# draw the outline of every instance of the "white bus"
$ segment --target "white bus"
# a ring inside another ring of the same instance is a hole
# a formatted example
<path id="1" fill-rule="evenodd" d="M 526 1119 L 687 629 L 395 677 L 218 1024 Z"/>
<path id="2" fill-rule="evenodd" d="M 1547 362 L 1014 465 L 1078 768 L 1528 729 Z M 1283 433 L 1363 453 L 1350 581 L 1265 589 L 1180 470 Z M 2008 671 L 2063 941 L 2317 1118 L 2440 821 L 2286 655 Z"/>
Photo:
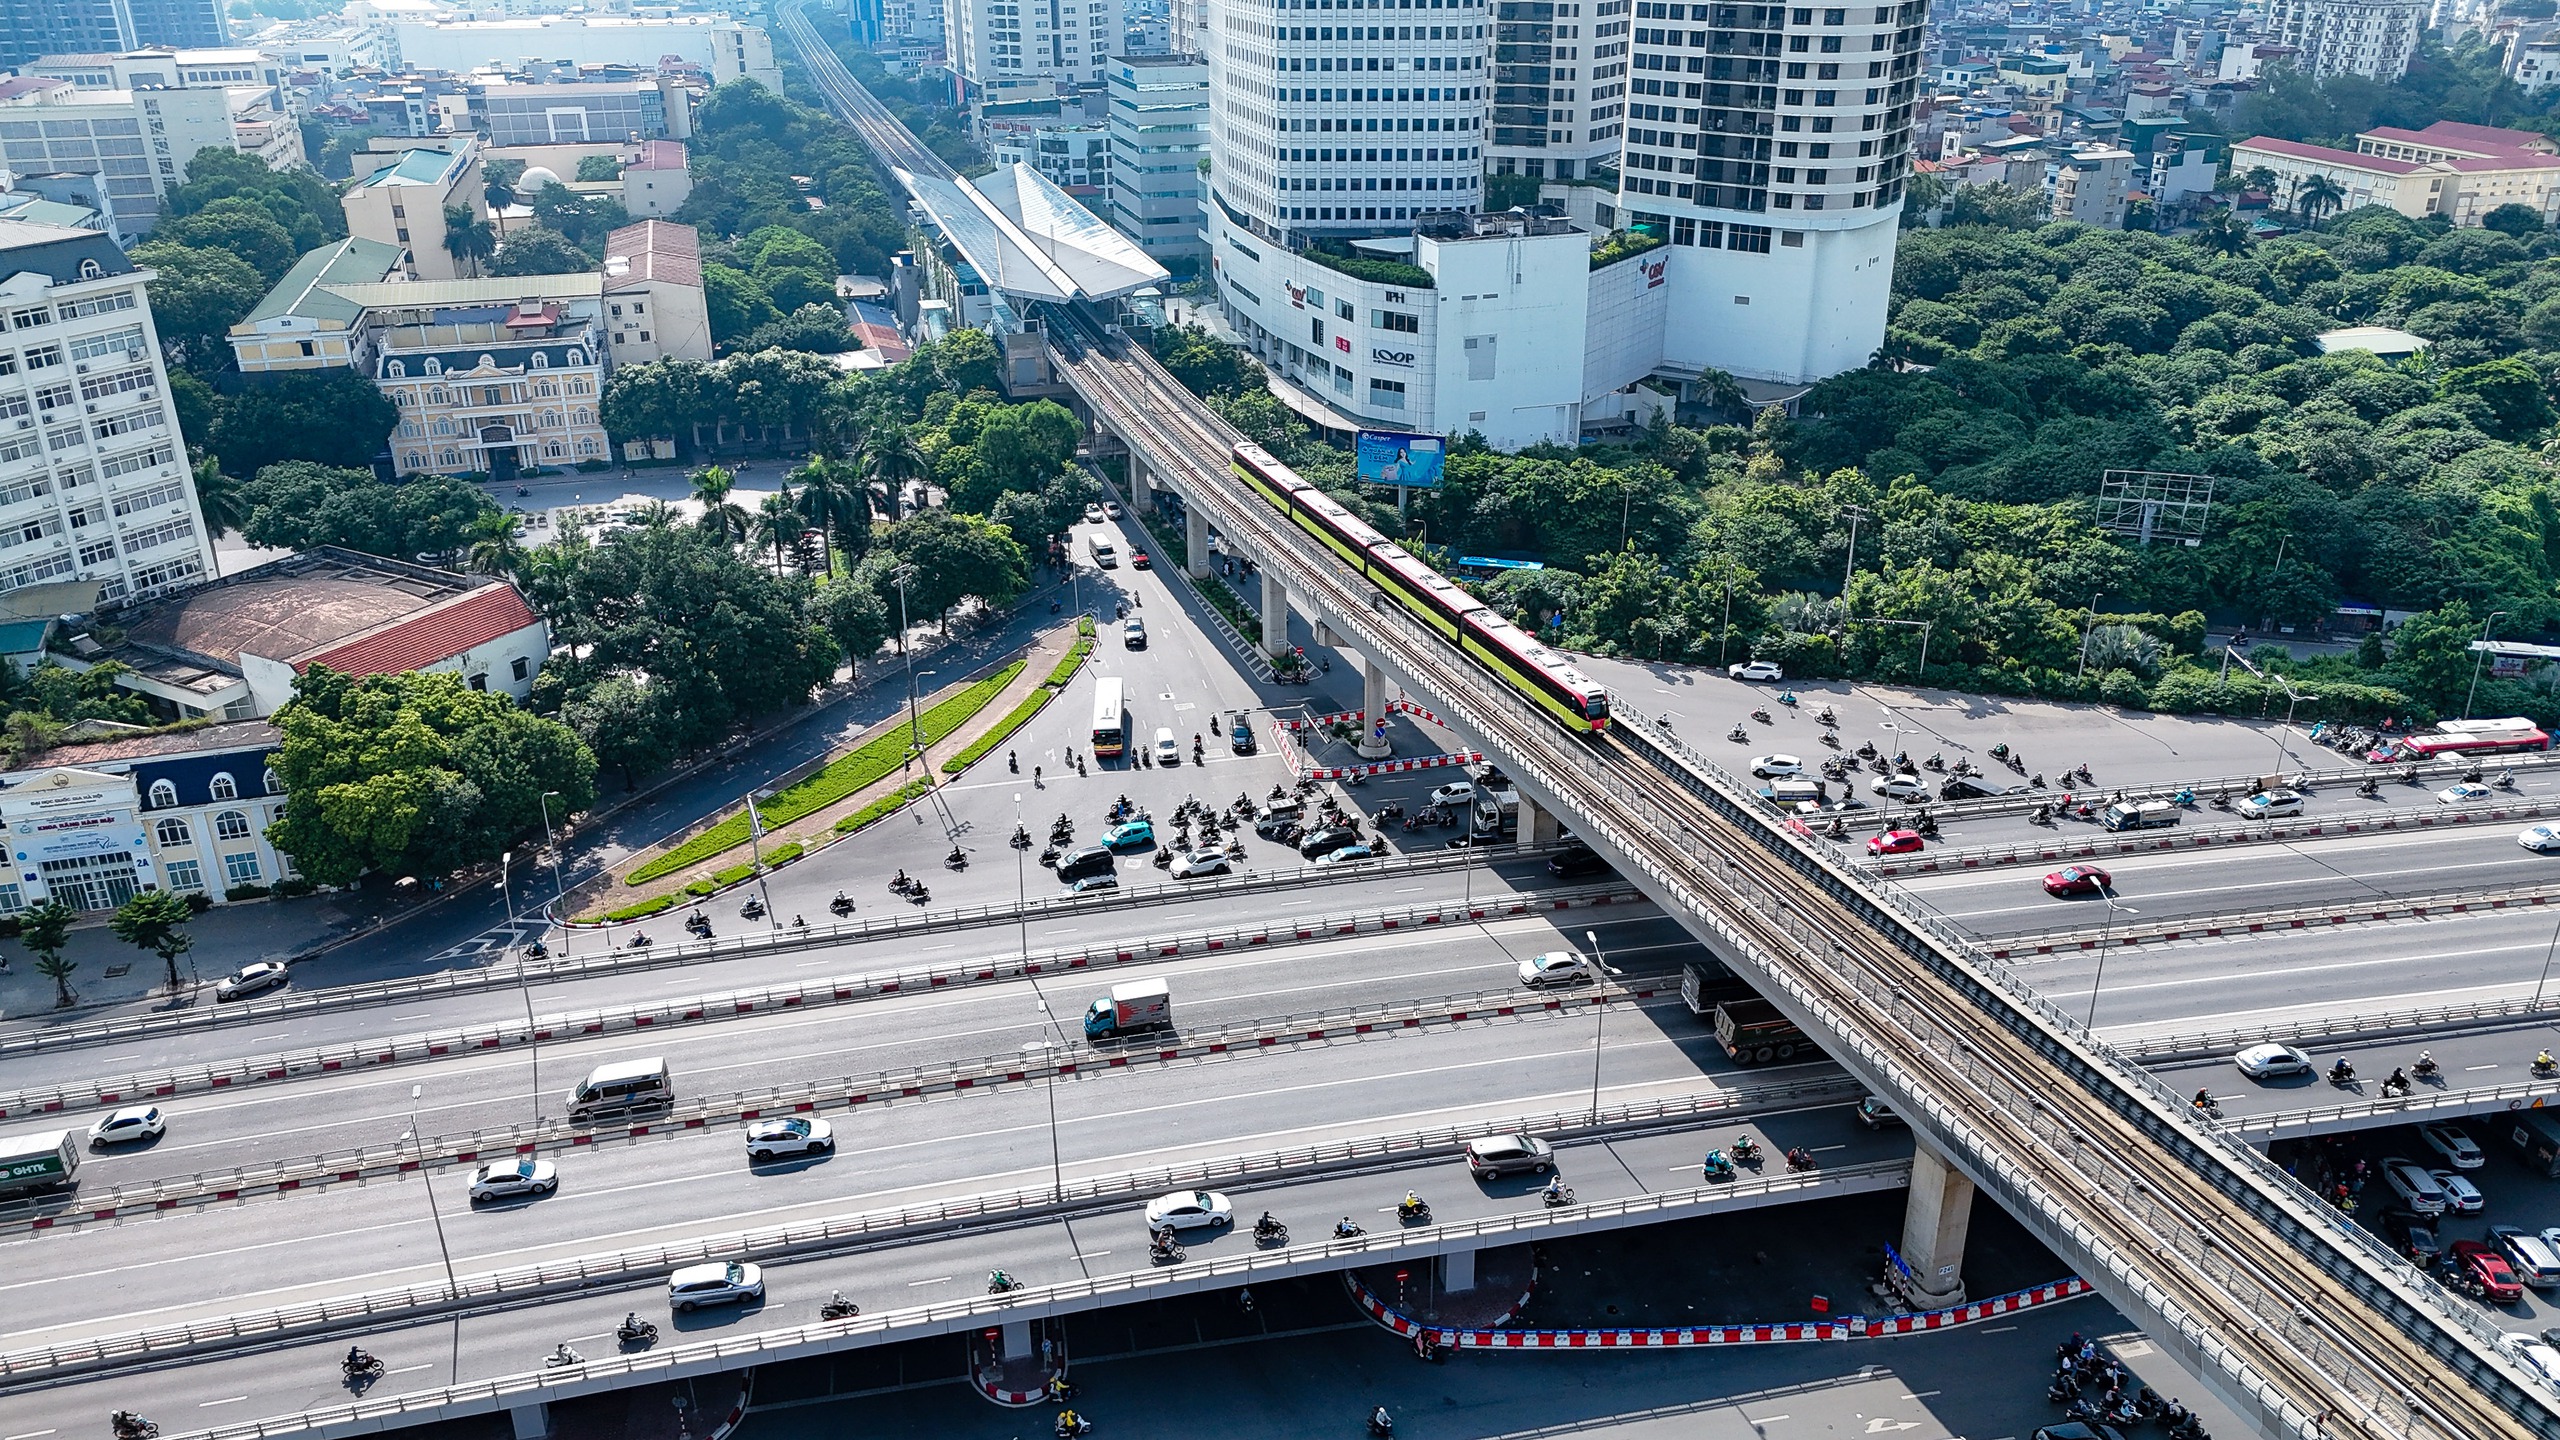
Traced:
<path id="1" fill-rule="evenodd" d="M 1091 748 L 1097 759 L 1104 759 L 1123 755 L 1126 745 L 1126 724 L 1124 684 L 1120 678 L 1104 676 L 1097 679 L 1094 717 L 1091 735 Z"/>

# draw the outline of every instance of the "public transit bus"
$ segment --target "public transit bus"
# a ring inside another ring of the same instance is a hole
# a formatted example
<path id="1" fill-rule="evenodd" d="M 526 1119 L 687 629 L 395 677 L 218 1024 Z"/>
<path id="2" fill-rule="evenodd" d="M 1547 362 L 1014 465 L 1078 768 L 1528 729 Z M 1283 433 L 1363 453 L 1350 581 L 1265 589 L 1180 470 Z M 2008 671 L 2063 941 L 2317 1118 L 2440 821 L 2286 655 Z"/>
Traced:
<path id="1" fill-rule="evenodd" d="M 1124 686 L 1122 678 L 1105 676 L 1097 679 L 1094 717 L 1091 735 L 1091 748 L 1097 759 L 1122 756 L 1126 745 L 1126 723 Z"/>
<path id="2" fill-rule="evenodd" d="M 2444 721 L 2436 731 L 2389 740 L 2369 758 L 2385 761 L 2435 757 L 2450 754 L 2475 755 L 2542 752 L 2552 748 L 2551 737 L 2521 716 L 2497 719 Z"/>

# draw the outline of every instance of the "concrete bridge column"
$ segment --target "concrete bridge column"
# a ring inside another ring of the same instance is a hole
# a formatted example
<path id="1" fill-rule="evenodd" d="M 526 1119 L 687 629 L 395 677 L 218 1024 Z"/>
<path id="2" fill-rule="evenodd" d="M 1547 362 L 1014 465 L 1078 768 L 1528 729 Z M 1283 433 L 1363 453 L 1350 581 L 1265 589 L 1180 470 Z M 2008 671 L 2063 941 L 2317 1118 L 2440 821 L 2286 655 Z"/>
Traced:
<path id="1" fill-rule="evenodd" d="M 1008 1359 L 1027 1356 L 1032 1353 L 1033 1345 L 1030 1320 L 1024 1319 L 1007 1322 L 1000 1327 L 1001 1353 L 998 1359 Z"/>
<path id="2" fill-rule="evenodd" d="M 1555 813 L 1539 806 L 1527 793 L 1516 791 L 1517 800 L 1515 842 L 1522 846 L 1541 846 L 1555 843 L 1560 835 L 1560 822 Z"/>
<path id="3" fill-rule="evenodd" d="M 508 1413 L 513 1426 L 514 1440 L 544 1440 L 550 1433 L 547 1403 L 537 1401 L 511 1407 Z"/>
<path id="4" fill-rule="evenodd" d="M 1211 571 L 1209 548 L 1209 530 L 1202 511 L 1195 505 L 1185 510 L 1186 530 L 1186 548 L 1185 572 L 1194 578 L 1206 577 Z"/>
<path id="5" fill-rule="evenodd" d="M 1341 643 L 1340 637 L 1326 624 L 1320 619 L 1310 620 L 1311 636 L 1311 645 L 1321 648 L 1333 648 Z"/>
<path id="6" fill-rule="evenodd" d="M 1152 510 L 1152 486 L 1150 473 L 1142 458 L 1133 450 L 1127 457 L 1127 468 L 1131 503 L 1143 516 Z"/>
<path id="7" fill-rule="evenodd" d="M 1261 571 L 1262 587 L 1262 647 L 1267 654 L 1277 656 L 1288 652 L 1291 647 L 1289 636 L 1289 598 L 1284 584 L 1275 572 L 1266 567 Z"/>
<path id="8" fill-rule="evenodd" d="M 1964 1303 L 1966 1290 L 1960 1273 L 1976 1186 L 1923 1142 L 1915 1150 L 1900 1254 L 1911 1271 L 1909 1299 L 1916 1309 L 1940 1308 Z"/>
<path id="9" fill-rule="evenodd" d="M 1442 1290 L 1451 1294 L 1466 1293 L 1476 1287 L 1476 1252 L 1472 1250 L 1451 1251 L 1442 1257 Z"/>
<path id="10" fill-rule="evenodd" d="M 1362 758 L 1373 760 L 1384 758 L 1391 754 L 1391 747 L 1381 731 L 1379 723 L 1384 717 L 1388 700 L 1387 678 L 1377 664 L 1363 657 L 1363 698 L 1362 707 L 1364 716 L 1358 752 Z"/>

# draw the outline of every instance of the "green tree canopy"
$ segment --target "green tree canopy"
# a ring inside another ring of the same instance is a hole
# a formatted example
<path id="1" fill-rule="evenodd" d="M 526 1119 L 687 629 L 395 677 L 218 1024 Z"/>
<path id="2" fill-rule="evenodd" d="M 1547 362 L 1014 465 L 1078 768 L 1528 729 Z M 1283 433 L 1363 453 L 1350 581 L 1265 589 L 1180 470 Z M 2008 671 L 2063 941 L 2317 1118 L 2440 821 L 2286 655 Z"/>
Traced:
<path id="1" fill-rule="evenodd" d="M 165 239 L 152 239 L 131 247 L 130 259 L 155 273 L 146 288 L 160 340 L 171 362 L 210 376 L 232 361 L 227 334 L 230 327 L 245 318 L 269 288 L 255 266 L 221 249 L 201 249 Z"/>
<path id="2" fill-rule="evenodd" d="M 241 534 L 255 544 L 291 549 L 327 544 L 403 560 L 454 553 L 467 546 L 481 517 L 504 514 L 480 489 L 451 477 L 418 477 L 399 484 L 383 485 L 368 471 L 330 467 L 307 461 L 285 461 L 266 466 L 241 488 L 249 510 Z"/>
<path id="3" fill-rule="evenodd" d="M 490 275 L 500 277 L 573 274 L 594 270 L 596 259 L 563 233 L 538 224 L 509 232 L 500 243 L 495 260 L 488 268 Z"/>
<path id="4" fill-rule="evenodd" d="M 371 465 L 398 420 L 398 409 L 367 378 L 351 370 L 331 368 L 266 373 L 246 381 L 238 391 L 221 398 L 206 446 L 238 474 L 253 473 L 275 463 L 300 459 L 328 466 L 353 467 Z"/>

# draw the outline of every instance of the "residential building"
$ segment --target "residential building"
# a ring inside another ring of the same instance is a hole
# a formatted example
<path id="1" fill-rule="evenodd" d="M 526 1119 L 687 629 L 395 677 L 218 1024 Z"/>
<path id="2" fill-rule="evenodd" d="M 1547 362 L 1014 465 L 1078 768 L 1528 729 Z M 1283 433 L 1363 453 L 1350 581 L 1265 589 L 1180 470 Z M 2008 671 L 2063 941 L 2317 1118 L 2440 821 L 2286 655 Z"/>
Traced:
<path id="1" fill-rule="evenodd" d="M 286 67 L 256 48 L 184 49 L 145 48 L 115 53 L 74 53 L 46 55 L 21 69 L 24 75 L 65 79 L 82 91 L 128 91 L 140 89 L 271 87 L 282 83 Z"/>
<path id="2" fill-rule="evenodd" d="M 1193 263 L 1205 252 L 1203 202 L 1205 186 L 1198 167 L 1210 147 L 1210 102 L 1208 62 L 1196 55 L 1123 55 L 1111 59 L 1108 80 L 1108 128 L 1111 150 L 1107 219 L 1160 264 Z"/>
<path id="3" fill-rule="evenodd" d="M 203 148 L 227 149 L 255 155 L 280 169 L 303 161 L 299 128 L 273 109 L 273 90 L 252 87 L 116 90 L 81 90 L 72 81 L 51 77 L 23 77 L 0 82 L 0 163 L 16 173 L 71 172 L 102 176 L 115 223 L 121 235 L 141 236 L 156 224 L 163 195 L 186 180 L 191 159 Z"/>
<path id="4" fill-rule="evenodd" d="M 0 308 L 9 328 L 0 342 L 0 593 L 51 582 L 78 582 L 87 592 L 45 606 L 53 614 L 160 593 L 199 580 L 212 566 L 211 540 L 202 532 L 193 479 L 170 394 L 145 287 L 155 273 L 136 267 L 103 233 L 0 220 Z"/>
<path id="5" fill-rule="evenodd" d="M 2382 127 L 2360 134 L 2356 152 L 2259 137 L 2232 146 L 2232 168 L 2238 172 L 2262 166 L 2278 175 L 2275 197 L 2286 202 L 2310 176 L 2325 176 L 2344 196 L 2339 211 L 2377 203 L 2413 217 L 2442 215 L 2458 226 L 2476 225 L 2492 208 L 2518 203 L 2536 211 L 2547 225 L 2560 221 L 2560 146 L 2542 134 L 2439 121 L 2422 132 Z"/>
<path id="6" fill-rule="evenodd" d="M 2219 179 L 2220 161 L 2225 142 L 2222 137 L 2206 133 L 2171 133 L 2159 135 L 2153 144 L 2145 187 L 2155 207 L 2164 215 L 2198 207 L 2212 194 Z"/>
<path id="7" fill-rule="evenodd" d="M 2116 146 L 2083 145 L 2053 158 L 2047 165 L 2051 217 L 2058 221 L 2073 221 L 2107 229 L 2124 229 L 2129 196 L 2139 167 L 2134 153 Z"/>
<path id="8" fill-rule="evenodd" d="M 626 212 L 634 219 L 669 218 L 688 200 L 693 188 L 688 169 L 688 154 L 683 144 L 668 140 L 642 140 L 622 164 L 622 199 Z"/>
<path id="9" fill-rule="evenodd" d="M 2305 74 L 2321 79 L 2349 74 L 2387 84 L 2400 78 L 2408 69 L 2428 7 L 2427 0 L 2272 0 L 2267 21 L 2271 38 L 2297 52 L 2291 63 Z"/>
<path id="10" fill-rule="evenodd" d="M 1229 244 L 1300 246 L 1312 238 L 1394 235 L 1410 232 L 1417 217 L 1440 210 L 1474 211 L 1481 204 L 1492 26 L 1486 0 L 1453 0 L 1443 9 L 1410 17 L 1439 23 L 1360 23 L 1273 24 L 1263 0 L 1208 0 L 1205 45 L 1212 97 L 1208 190 L 1211 248 L 1223 256 Z M 1343 11 L 1319 9 L 1280 11 L 1280 19 L 1326 22 Z"/>
<path id="11" fill-rule="evenodd" d="M 1594 170 L 1614 167 L 1618 155 L 1626 89 L 1630 0 L 1501 0 L 1493 8 L 1491 107 L 1485 152 L 1494 173 L 1563 179 L 1588 178 Z"/>
<path id="12" fill-rule="evenodd" d="M 742 78 L 754 80 L 779 94 L 784 85 L 769 33 L 760 27 L 718 14 L 610 15 L 517 14 L 494 18 L 468 18 L 445 11 L 437 15 L 397 20 L 390 26 L 402 64 L 413 70 L 465 73 L 493 65 L 513 66 L 531 57 L 571 60 L 587 66 L 621 65 L 654 72 L 672 55 L 701 68 L 714 84 Z"/>
<path id="13" fill-rule="evenodd" d="M 2560 83 L 2560 33 L 2529 40 L 2521 39 L 2509 49 L 2508 72 L 2520 89 L 2531 96 Z"/>
<path id="14" fill-rule="evenodd" d="M 946 60 L 968 101 L 1042 83 L 1068 88 L 1101 86 L 1107 57 L 1122 47 L 1125 19 L 1123 0 L 946 0 L 943 16 Z"/>
<path id="15" fill-rule="evenodd" d="M 1863 365 L 1882 339 L 1920 75 L 1924 2 L 1817 9 L 1637 0 L 1626 143 L 1618 200 L 1623 224 L 1644 226 L 1672 241 L 1663 362 L 1670 373 L 1694 375 L 1710 368 L 1752 380 L 1797 384 Z"/>
<path id="16" fill-rule="evenodd" d="M 480 134 L 492 146 L 603 142 L 618 143 L 663 139 L 681 140 L 690 137 L 692 96 L 682 77 L 670 75 L 653 79 L 557 83 L 523 83 L 494 79 L 468 86 L 463 99 L 468 128 Z"/>
<path id="17" fill-rule="evenodd" d="M 141 43 L 130 0 L 0 0 L 0 69 L 17 70 L 50 53 L 131 51 Z"/>
<path id="18" fill-rule="evenodd" d="M 476 218 L 488 219 L 480 147 L 466 139 L 449 151 L 413 148 L 350 183 L 340 198 L 350 234 L 408 251 L 411 274 L 420 280 L 453 280 L 465 274 L 465 262 L 446 249 L 446 206 L 460 206 Z"/>
<path id="19" fill-rule="evenodd" d="M 273 766 L 280 732 L 264 720 L 241 720 L 180 730 L 141 731 L 58 744 L 33 761 L 0 775 L 0 818 L 14 833 L 12 876 L 0 884 L 0 914 L 12 914 L 48 897 L 85 911 L 113 910 L 137 893 L 161 889 L 225 903 L 238 888 L 267 887 L 294 876 L 289 860 L 265 836 L 269 825 L 283 813 L 283 791 Z"/>
<path id="20" fill-rule="evenodd" d="M 1636 384 L 1660 367 L 1668 296 L 1663 280 L 1671 246 L 1624 246 L 1620 257 L 1594 267 L 1595 236 L 1561 218 L 1537 213 L 1467 214 L 1426 215 L 1408 235 L 1344 242 L 1368 277 L 1352 275 L 1326 254 L 1255 243 L 1230 231 L 1217 257 L 1228 318 L 1277 377 L 1282 399 L 1329 429 L 1379 428 L 1454 435 L 1476 432 L 1497 448 L 1577 443 L 1586 431 L 1620 421 L 1640 398 Z"/>
<path id="21" fill-rule="evenodd" d="M 672 358 L 708 361 L 714 354 L 697 234 L 695 227 L 651 219 L 610 232 L 601 269 L 611 368 Z"/>
<path id="22" fill-rule="evenodd" d="M 1111 147 L 1106 126 L 1098 124 L 989 125 L 988 140 L 996 164 L 1029 164 L 1061 188 L 1090 193 L 1108 185 Z"/>
<path id="23" fill-rule="evenodd" d="M 373 374 L 375 354 L 366 310 L 337 287 L 377 284 L 405 276 L 407 248 L 355 235 L 306 253 L 228 335 L 243 376 L 262 375 L 273 371 L 345 367 Z"/>
<path id="24" fill-rule="evenodd" d="M 413 671 L 461 674 L 472 689 L 501 691 L 524 700 L 551 648 L 548 628 L 511 582 L 320 545 L 151 602 L 101 612 L 122 638 L 103 645 L 90 635 L 75 636 L 61 663 L 80 669 L 111 660 L 124 667 L 116 679 L 172 718 L 264 719 L 291 699 L 297 677 L 316 664 L 356 678 Z"/>

